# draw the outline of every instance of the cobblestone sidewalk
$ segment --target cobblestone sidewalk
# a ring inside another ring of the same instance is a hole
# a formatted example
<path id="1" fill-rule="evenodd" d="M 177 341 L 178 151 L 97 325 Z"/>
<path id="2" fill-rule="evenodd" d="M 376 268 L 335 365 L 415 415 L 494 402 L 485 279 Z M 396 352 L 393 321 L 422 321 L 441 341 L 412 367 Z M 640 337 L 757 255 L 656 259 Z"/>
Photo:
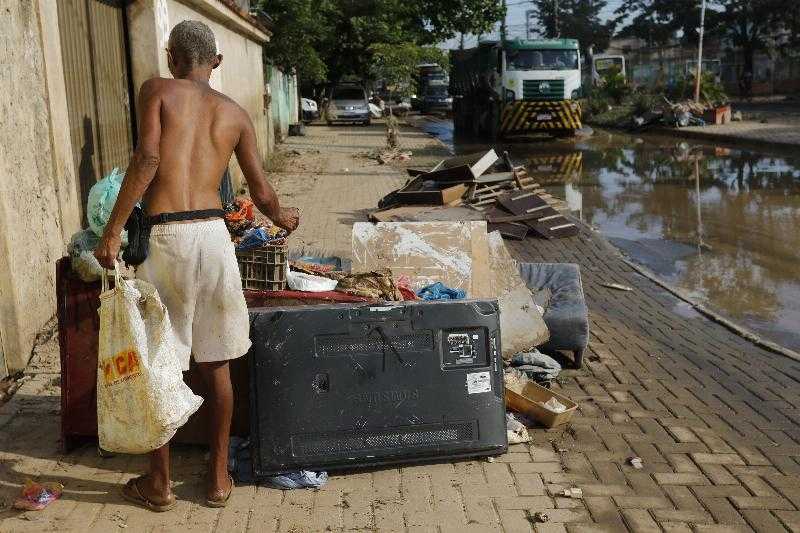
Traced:
<path id="1" fill-rule="evenodd" d="M 492 462 L 472 461 L 383 469 L 333 476 L 323 491 L 287 491 L 237 486 L 228 509 L 210 509 L 201 505 L 204 450 L 179 446 L 174 453 L 174 477 L 180 505 L 169 513 L 155 514 L 128 505 L 118 495 L 120 484 L 144 468 L 144 458 L 131 456 L 100 458 L 89 445 L 66 456 L 59 451 L 58 430 L 59 381 L 56 342 L 44 335 L 28 372 L 31 376 L 10 403 L 0 408 L 0 531 L 351 531 L 544 531 L 800 531 L 800 363 L 762 350 L 706 320 L 630 269 L 604 240 L 587 230 L 574 239 L 554 241 L 528 240 L 510 247 L 520 260 L 580 263 L 590 310 L 592 337 L 584 370 L 562 373 L 561 391 L 580 403 L 580 411 L 570 428 L 557 432 L 533 431 L 534 444 L 512 446 L 508 454 Z M 402 182 L 401 173 L 355 154 L 380 148 L 385 138 L 380 124 L 367 128 L 310 127 L 306 138 L 291 138 L 287 147 L 300 153 L 274 181 L 286 201 L 302 208 L 305 223 L 294 244 L 315 251 L 349 256 L 351 222 L 362 219 L 378 198 Z M 64 498 L 39 513 L 16 513 L 8 508 L 26 477 L 61 481 L 66 487 Z M 440 145 L 415 130 L 406 130 L 403 143 L 416 153 L 412 165 L 444 153 Z M 572 486 L 583 488 L 583 499 L 560 498 L 559 491 Z M 618 282 L 635 288 L 631 293 L 602 288 L 599 282 Z M 633 454 L 642 458 L 645 466 L 639 471 L 626 463 Z M 537 512 L 545 512 L 547 522 L 537 522 Z"/>

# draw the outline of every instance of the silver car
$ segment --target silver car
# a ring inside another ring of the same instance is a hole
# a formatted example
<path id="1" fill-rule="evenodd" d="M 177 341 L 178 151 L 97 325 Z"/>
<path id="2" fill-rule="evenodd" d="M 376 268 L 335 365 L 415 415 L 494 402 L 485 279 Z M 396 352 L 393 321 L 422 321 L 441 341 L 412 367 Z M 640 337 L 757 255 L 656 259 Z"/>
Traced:
<path id="1" fill-rule="evenodd" d="M 367 95 L 365 89 L 357 85 L 343 85 L 336 85 L 331 94 L 327 109 L 326 120 L 329 125 L 335 122 L 340 123 L 348 122 L 353 123 L 360 123 L 366 125 L 370 125 L 370 113 Z"/>

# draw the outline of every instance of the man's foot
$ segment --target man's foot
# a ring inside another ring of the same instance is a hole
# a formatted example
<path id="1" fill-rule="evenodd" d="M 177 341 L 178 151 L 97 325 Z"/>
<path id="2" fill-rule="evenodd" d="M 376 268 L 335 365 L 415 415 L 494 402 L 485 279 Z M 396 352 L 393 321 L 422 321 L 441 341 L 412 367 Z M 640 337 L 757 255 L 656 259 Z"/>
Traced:
<path id="1" fill-rule="evenodd" d="M 122 492 L 123 498 L 131 502 L 155 512 L 165 512 L 170 510 L 176 506 L 176 498 L 167 487 L 166 492 L 157 490 L 148 476 L 144 475 L 129 480 L 123 487 Z"/>
<path id="2" fill-rule="evenodd" d="M 210 486 L 207 495 L 207 504 L 208 506 L 217 508 L 226 506 L 231 495 L 233 489 L 235 485 L 232 477 L 228 473 L 227 478 L 227 482 L 222 486 Z"/>

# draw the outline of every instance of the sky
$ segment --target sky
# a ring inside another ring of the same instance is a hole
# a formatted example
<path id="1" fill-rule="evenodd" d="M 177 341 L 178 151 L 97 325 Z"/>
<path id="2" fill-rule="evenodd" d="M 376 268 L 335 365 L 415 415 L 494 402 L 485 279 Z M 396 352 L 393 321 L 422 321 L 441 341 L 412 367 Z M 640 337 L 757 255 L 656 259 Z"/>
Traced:
<path id="1" fill-rule="evenodd" d="M 509 38 L 526 38 L 525 12 L 534 8 L 532 0 L 507 0 L 507 33 Z M 608 0 L 607 5 L 601 13 L 601 18 L 605 20 L 612 18 L 615 10 L 619 7 L 623 0 Z M 460 39 L 456 38 L 446 41 L 443 45 L 443 49 L 458 48 Z M 476 45 L 477 37 L 468 35 L 465 39 L 465 47 L 471 47 Z M 496 39 L 499 39 L 499 29 L 491 36 Z M 482 38 L 491 38 L 487 35 Z"/>

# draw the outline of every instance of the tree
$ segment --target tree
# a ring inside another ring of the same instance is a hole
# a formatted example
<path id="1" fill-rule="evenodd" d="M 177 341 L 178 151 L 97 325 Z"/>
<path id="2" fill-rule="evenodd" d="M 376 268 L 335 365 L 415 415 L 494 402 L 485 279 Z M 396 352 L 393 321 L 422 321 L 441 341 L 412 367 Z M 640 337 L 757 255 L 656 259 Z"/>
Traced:
<path id="1" fill-rule="evenodd" d="M 536 11 L 536 17 L 543 30 L 545 37 L 552 38 L 558 37 L 573 38 L 578 40 L 585 58 L 590 45 L 594 47 L 595 51 L 602 51 L 608 47 L 616 25 L 615 21 L 603 22 L 600 17 L 600 13 L 607 5 L 607 0 L 560 0 L 556 2 L 552 0 L 534 0 Z"/>
<path id="2" fill-rule="evenodd" d="M 259 7 L 274 20 L 273 38 L 266 48 L 267 56 L 271 62 L 286 68 L 296 67 L 302 82 L 335 81 L 348 76 L 369 80 L 373 74 L 376 50 L 383 53 L 383 60 L 388 61 L 389 47 L 395 46 L 402 50 L 408 45 L 430 45 L 454 36 L 459 31 L 474 33 L 486 31 L 504 14 L 497 0 L 261 0 Z"/>
<path id="3" fill-rule="evenodd" d="M 637 37 L 652 46 L 662 46 L 668 44 L 676 34 L 681 34 L 686 42 L 696 42 L 698 37 L 696 29 L 699 25 L 700 15 L 700 0 L 623 0 L 615 12 L 618 24 L 628 22 L 619 32 L 620 37 Z M 707 11 L 706 27 L 714 26 L 713 11 Z M 709 0 L 710 4 L 716 0 Z"/>
<path id="4" fill-rule="evenodd" d="M 444 50 L 434 47 L 424 47 L 411 43 L 405 43 L 398 45 L 392 45 L 384 43 L 376 43 L 369 48 L 372 53 L 373 61 L 370 74 L 373 79 L 384 80 L 390 91 L 396 95 L 407 95 L 411 88 L 411 81 L 416 72 L 416 67 L 421 63 L 434 63 L 446 68 L 449 60 Z"/>
<path id="5" fill-rule="evenodd" d="M 274 27 L 271 39 L 264 47 L 265 56 L 268 61 L 286 72 L 297 71 L 301 82 L 315 83 L 325 80 L 328 72 L 327 66 L 318 52 L 318 45 L 328 31 L 325 22 L 325 14 L 333 11 L 333 4 L 328 0 L 262 0 L 261 7 L 272 19 Z"/>
<path id="6" fill-rule="evenodd" d="M 793 19 L 792 14 L 796 17 L 798 8 L 796 0 L 716 0 L 720 5 L 719 26 L 715 28 L 717 34 L 729 38 L 734 46 L 742 50 L 744 57 L 744 65 L 743 74 L 749 73 L 752 77 L 754 70 L 754 60 L 756 52 L 767 48 L 770 41 L 779 34 L 786 21 Z"/>

